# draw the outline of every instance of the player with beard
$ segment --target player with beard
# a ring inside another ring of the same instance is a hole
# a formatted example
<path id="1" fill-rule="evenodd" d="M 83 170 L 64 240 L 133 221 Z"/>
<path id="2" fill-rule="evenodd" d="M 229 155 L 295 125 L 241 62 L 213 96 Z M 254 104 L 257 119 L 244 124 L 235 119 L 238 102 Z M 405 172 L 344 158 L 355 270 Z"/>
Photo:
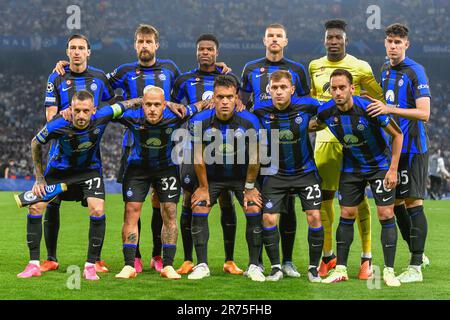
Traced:
<path id="1" fill-rule="evenodd" d="M 310 91 L 308 84 L 307 73 L 303 65 L 284 57 L 284 50 L 288 43 L 287 33 L 285 27 L 277 23 L 267 26 L 263 40 L 264 45 L 266 49 L 266 54 L 264 58 L 249 62 L 245 66 L 242 75 L 242 87 L 240 93 L 241 100 L 245 104 L 249 104 L 251 98 L 253 105 L 253 110 L 272 105 L 272 101 L 269 90 L 269 78 L 272 73 L 278 70 L 287 70 L 292 74 L 295 90 L 293 98 L 309 95 Z M 300 275 L 292 261 L 292 256 L 294 247 L 297 224 L 295 210 L 295 196 L 287 197 L 281 210 L 284 212 L 280 218 L 280 229 L 282 253 L 283 253 L 282 266 L 283 272 L 290 277 L 299 277 Z"/>
<path id="2" fill-rule="evenodd" d="M 81 90 L 87 90 L 94 95 L 94 107 L 99 108 L 104 103 L 112 99 L 114 95 L 113 91 L 103 71 L 88 65 L 88 60 L 91 53 L 89 41 L 84 35 L 75 34 L 68 38 L 66 52 L 69 59 L 68 63 L 64 68 L 64 74 L 60 75 L 55 71 L 49 76 L 45 101 L 47 123 L 59 112 L 68 108 L 75 93 Z M 47 252 L 47 259 L 42 263 L 41 268 L 42 272 L 57 270 L 59 266 L 57 258 L 57 245 L 60 223 L 60 200 L 56 197 L 46 208 L 44 223 L 44 235 Z M 104 261 L 99 260 L 96 263 L 97 272 L 108 272 Z M 53 145 L 50 151 L 52 154 Z"/>

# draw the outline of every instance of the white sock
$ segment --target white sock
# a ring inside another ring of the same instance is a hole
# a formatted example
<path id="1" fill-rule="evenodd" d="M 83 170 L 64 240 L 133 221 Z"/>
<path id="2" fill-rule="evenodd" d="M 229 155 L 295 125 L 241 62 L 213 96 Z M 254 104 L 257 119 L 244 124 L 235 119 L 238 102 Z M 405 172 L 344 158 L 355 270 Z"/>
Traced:
<path id="1" fill-rule="evenodd" d="M 323 257 L 329 257 L 333 255 L 333 251 L 328 251 L 330 252 L 325 252 L 323 253 Z"/>
<path id="2" fill-rule="evenodd" d="M 32 264 L 36 265 L 36 266 L 40 267 L 40 261 L 38 260 L 30 260 L 29 263 Z"/>
<path id="3" fill-rule="evenodd" d="M 372 256 L 371 252 L 367 253 L 362 252 L 364 253 L 361 254 L 361 258 L 372 258 Z"/>
<path id="4" fill-rule="evenodd" d="M 277 265 L 272 265 L 271 268 L 274 269 L 272 268 L 277 268 L 281 269 L 281 264 L 275 264 Z"/>
<path id="5" fill-rule="evenodd" d="M 421 270 L 421 265 L 418 266 L 414 265 L 410 265 L 410 267 L 420 272 Z"/>

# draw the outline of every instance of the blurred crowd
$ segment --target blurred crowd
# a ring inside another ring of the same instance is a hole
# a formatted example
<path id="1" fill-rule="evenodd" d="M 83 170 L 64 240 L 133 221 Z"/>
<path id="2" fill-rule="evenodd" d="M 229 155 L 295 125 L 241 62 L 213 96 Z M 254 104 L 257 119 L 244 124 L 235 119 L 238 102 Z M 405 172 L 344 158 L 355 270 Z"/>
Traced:
<path id="1" fill-rule="evenodd" d="M 348 32 L 355 38 L 364 39 L 368 31 L 365 23 L 373 11 L 367 12 L 369 5 L 377 5 L 380 9 L 381 29 L 371 31 L 376 36 L 382 36 L 383 28 L 392 22 L 400 22 L 417 26 L 422 26 L 411 30 L 411 37 L 415 43 L 448 43 L 450 39 L 450 2 L 446 0 L 381 0 L 369 2 L 365 0 L 282 0 L 275 1 L 261 0 L 232 1 L 224 0 L 173 0 L 169 1 L 151 0 L 122 1 L 116 0 L 30 0 L 24 1 L 0 0 L 1 13 L 0 28 L 2 35 L 25 36 L 66 36 L 72 32 L 67 27 L 67 20 L 71 13 L 65 12 L 70 5 L 77 5 L 80 9 L 81 31 L 93 40 L 106 41 L 110 38 L 123 38 L 128 39 L 140 22 L 156 25 L 164 39 L 174 38 L 189 41 L 195 40 L 200 33 L 220 31 L 222 39 L 227 41 L 238 40 L 259 40 L 266 25 L 273 22 L 282 22 L 289 31 L 289 37 L 293 40 L 305 40 L 321 38 L 323 34 L 322 25 L 325 20 L 338 17 L 346 19 L 349 25 Z"/>

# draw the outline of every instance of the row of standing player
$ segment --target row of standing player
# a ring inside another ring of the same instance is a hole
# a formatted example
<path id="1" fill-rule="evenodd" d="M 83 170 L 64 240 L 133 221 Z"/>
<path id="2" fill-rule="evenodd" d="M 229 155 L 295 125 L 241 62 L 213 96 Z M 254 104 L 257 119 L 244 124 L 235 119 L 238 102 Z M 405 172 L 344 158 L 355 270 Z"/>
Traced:
<path id="1" fill-rule="evenodd" d="M 285 30 L 279 26 L 273 26 L 268 28 L 264 39 L 267 50 L 266 58 L 258 60 L 253 63 L 249 63 L 244 71 L 243 84 L 244 91 L 252 91 L 247 89 L 248 88 L 254 89 L 254 102 L 268 100 L 266 87 L 267 87 L 267 75 L 277 69 L 287 69 L 294 74 L 296 84 L 306 84 L 306 90 L 297 88 L 300 95 L 309 93 L 307 91 L 306 75 L 299 66 L 301 65 L 293 63 L 293 67 L 288 65 L 289 61 L 283 58 L 283 49 L 287 43 L 287 40 Z M 328 56 L 326 57 L 329 62 L 335 62 L 334 66 L 327 66 L 326 64 L 319 68 L 320 72 L 329 73 L 331 68 L 343 65 L 336 62 L 348 62 L 342 60 L 354 60 L 354 61 L 348 61 L 350 69 L 355 68 L 355 65 L 361 64 L 360 60 L 355 61 L 354 57 L 345 54 L 345 45 L 346 41 L 345 30 L 345 24 L 344 26 L 337 24 L 338 25 L 329 24 L 326 28 L 326 39 L 325 43 L 327 47 Z M 367 84 L 369 89 L 371 71 L 368 65 L 364 68 L 360 68 L 367 72 L 367 66 L 370 73 L 369 77 L 363 71 L 359 75 L 356 71 L 355 83 L 357 87 L 362 84 L 366 88 Z M 313 92 L 318 91 L 317 88 L 324 88 L 323 91 L 325 91 L 325 86 L 314 86 L 314 82 L 320 75 L 318 74 L 314 76 L 312 68 L 314 65 L 314 60 L 310 66 L 311 77 L 313 85 Z M 321 271 L 324 264 L 330 269 L 334 266 L 329 262 L 334 260 L 333 259 L 326 261 L 326 259 L 331 250 L 324 252 L 324 259 L 321 265 Z M 369 266 L 368 270 L 370 271 L 370 258 L 365 251 L 364 253 L 362 266 L 367 265 L 366 261 L 369 261 Z M 212 56 L 214 59 L 217 54 L 217 43 L 216 46 L 213 50 Z M 366 229 L 365 235 L 369 234 L 369 240 L 370 238 L 370 228 L 368 233 Z M 204 61 L 206 63 L 208 54 L 205 54 Z M 134 77 L 138 77 L 140 72 L 136 72 Z M 288 225 L 291 227 L 295 226 L 295 222 Z M 157 39 L 153 39 L 154 46 L 157 42 Z M 370 253 L 370 239 L 369 241 L 369 255 Z M 242 97 L 245 102 L 245 93 Z M 337 188 L 330 188 L 330 190 L 336 190 Z M 329 190 L 326 188 L 322 187 L 323 190 Z M 289 234 L 289 232 L 283 233 L 282 234 Z M 249 83 L 248 79 L 252 79 Z M 369 221 L 369 229 L 370 227 L 370 219 Z M 114 75 L 113 76 L 117 75 L 117 71 Z M 339 46 L 343 44 L 342 48 Z M 294 72 L 298 70 L 301 72 Z M 143 53 L 145 56 L 145 51 Z"/>

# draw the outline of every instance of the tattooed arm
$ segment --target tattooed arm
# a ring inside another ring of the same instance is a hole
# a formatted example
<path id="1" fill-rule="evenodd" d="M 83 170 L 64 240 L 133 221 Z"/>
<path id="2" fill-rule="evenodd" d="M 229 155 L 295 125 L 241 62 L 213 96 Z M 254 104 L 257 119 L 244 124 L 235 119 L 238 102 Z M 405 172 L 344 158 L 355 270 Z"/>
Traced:
<path id="1" fill-rule="evenodd" d="M 38 142 L 36 138 L 33 138 L 31 144 L 32 156 L 35 172 L 36 180 L 32 190 L 34 194 L 40 197 L 44 196 L 46 194 L 45 190 L 46 182 L 44 177 L 44 173 L 42 163 L 42 146 L 40 142 Z"/>

